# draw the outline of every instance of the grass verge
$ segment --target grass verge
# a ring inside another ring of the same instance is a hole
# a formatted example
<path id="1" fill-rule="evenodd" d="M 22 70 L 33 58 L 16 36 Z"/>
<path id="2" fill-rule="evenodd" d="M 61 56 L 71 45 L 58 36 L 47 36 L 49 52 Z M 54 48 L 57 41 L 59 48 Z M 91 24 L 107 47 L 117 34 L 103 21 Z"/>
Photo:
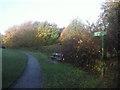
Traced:
<path id="1" fill-rule="evenodd" d="M 24 54 L 19 53 L 14 50 L 3 49 L 2 52 L 2 88 L 7 88 L 19 77 L 25 66 L 27 62 L 27 56 L 23 55 Z"/>
<path id="2" fill-rule="evenodd" d="M 100 82 L 97 78 L 97 77 L 81 70 L 77 68 L 72 66 L 72 65 L 64 63 L 60 63 L 54 64 L 46 61 L 48 58 L 48 56 L 42 53 L 38 52 L 34 52 L 30 51 L 29 53 L 36 57 L 37 58 L 38 58 L 41 65 L 43 77 L 43 87 L 46 88 L 94 88 L 99 87 L 97 86 L 101 83 Z"/>

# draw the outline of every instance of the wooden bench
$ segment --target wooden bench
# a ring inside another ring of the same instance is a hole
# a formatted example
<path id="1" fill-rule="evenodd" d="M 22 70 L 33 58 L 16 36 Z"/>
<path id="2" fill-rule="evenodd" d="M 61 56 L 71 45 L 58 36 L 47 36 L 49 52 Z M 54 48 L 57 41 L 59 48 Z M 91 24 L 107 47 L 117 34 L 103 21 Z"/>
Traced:
<path id="1" fill-rule="evenodd" d="M 51 60 L 61 61 L 65 61 L 64 60 L 63 54 L 59 53 L 52 53 L 51 57 L 50 55 Z"/>

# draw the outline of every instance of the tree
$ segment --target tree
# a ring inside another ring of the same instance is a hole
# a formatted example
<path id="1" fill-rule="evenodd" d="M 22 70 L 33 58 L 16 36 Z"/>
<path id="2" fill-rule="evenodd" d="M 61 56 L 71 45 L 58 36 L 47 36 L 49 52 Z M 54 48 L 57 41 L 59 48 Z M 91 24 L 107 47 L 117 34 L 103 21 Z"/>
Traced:
<path id="1" fill-rule="evenodd" d="M 5 44 L 5 46 L 9 47 L 13 47 L 11 48 L 16 47 L 27 47 L 34 46 L 35 37 L 37 30 L 35 30 L 35 28 L 30 20 L 29 22 L 27 22 L 18 26 L 14 26 L 10 28 L 7 30 L 5 36 L 4 34 L 2 41 L 3 39 L 3 44 Z"/>
<path id="2" fill-rule="evenodd" d="M 120 26 L 118 24 L 119 22 L 118 21 L 119 19 L 118 18 L 120 14 L 118 14 L 119 12 L 120 4 L 119 0 L 118 2 L 116 1 L 117 2 L 109 1 L 110 2 L 105 2 L 102 6 L 103 12 L 100 16 L 99 22 L 100 20 L 101 22 L 105 27 L 106 25 L 107 36 L 105 38 L 105 45 L 106 51 L 110 52 L 112 56 L 114 55 L 115 57 L 115 53 L 117 55 L 116 53 L 118 49 L 118 43 L 119 45 L 118 39 L 118 35 Z"/>
<path id="3" fill-rule="evenodd" d="M 94 38 L 93 35 L 86 26 L 86 25 L 82 23 L 79 19 L 74 19 L 68 26 L 68 27 L 63 30 L 61 34 L 60 40 L 62 41 L 62 52 L 65 56 L 65 61 L 74 65 L 77 66 L 85 68 L 85 67 L 89 68 L 88 67 L 93 69 L 95 64 L 95 59 L 99 59 L 100 57 L 100 50 L 99 43 L 100 43 L 98 39 L 99 38 Z"/>
<path id="4" fill-rule="evenodd" d="M 58 42 L 59 35 L 60 31 L 56 24 L 51 24 L 46 21 L 47 22 L 43 22 L 38 26 L 38 30 L 37 37 L 40 39 L 37 39 L 41 41 L 38 41 L 42 44 L 40 45 L 48 45 L 53 44 Z"/>

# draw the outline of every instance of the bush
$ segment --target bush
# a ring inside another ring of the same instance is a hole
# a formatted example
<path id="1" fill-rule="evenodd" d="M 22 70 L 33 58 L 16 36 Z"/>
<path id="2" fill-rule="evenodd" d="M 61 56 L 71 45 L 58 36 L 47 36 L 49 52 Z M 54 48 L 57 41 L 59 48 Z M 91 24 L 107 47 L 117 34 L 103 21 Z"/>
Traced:
<path id="1" fill-rule="evenodd" d="M 65 57 L 65 61 L 74 65 L 77 66 L 85 68 L 95 69 L 94 66 L 96 62 L 96 60 L 100 60 L 101 51 L 100 50 L 100 42 L 99 38 L 93 37 L 93 34 L 88 31 L 87 28 L 84 27 L 84 23 L 83 25 L 80 21 L 77 21 L 77 23 L 73 22 L 65 29 L 63 31 L 61 36 L 62 40 L 62 49 L 61 47 L 62 53 L 63 53 Z"/>

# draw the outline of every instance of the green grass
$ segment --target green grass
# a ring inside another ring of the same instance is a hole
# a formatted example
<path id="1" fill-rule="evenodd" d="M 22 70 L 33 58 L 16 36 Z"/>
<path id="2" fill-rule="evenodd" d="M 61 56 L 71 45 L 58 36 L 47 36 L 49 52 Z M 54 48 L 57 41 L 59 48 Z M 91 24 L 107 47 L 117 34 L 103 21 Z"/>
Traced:
<path id="1" fill-rule="evenodd" d="M 72 65 L 64 63 L 60 63 L 54 64 L 46 61 L 48 58 L 48 56 L 42 53 L 38 52 L 28 52 L 30 53 L 37 58 L 38 58 L 41 65 L 43 77 L 43 87 L 46 88 L 94 88 L 99 87 L 97 86 L 101 83 L 100 82 L 97 78 L 97 77 L 81 70 L 77 68 L 72 66 Z"/>
<path id="2" fill-rule="evenodd" d="M 8 88 L 21 74 L 24 69 L 25 66 L 27 62 L 27 56 L 23 55 L 24 54 L 19 53 L 14 50 L 3 49 L 2 52 L 2 88 Z"/>

